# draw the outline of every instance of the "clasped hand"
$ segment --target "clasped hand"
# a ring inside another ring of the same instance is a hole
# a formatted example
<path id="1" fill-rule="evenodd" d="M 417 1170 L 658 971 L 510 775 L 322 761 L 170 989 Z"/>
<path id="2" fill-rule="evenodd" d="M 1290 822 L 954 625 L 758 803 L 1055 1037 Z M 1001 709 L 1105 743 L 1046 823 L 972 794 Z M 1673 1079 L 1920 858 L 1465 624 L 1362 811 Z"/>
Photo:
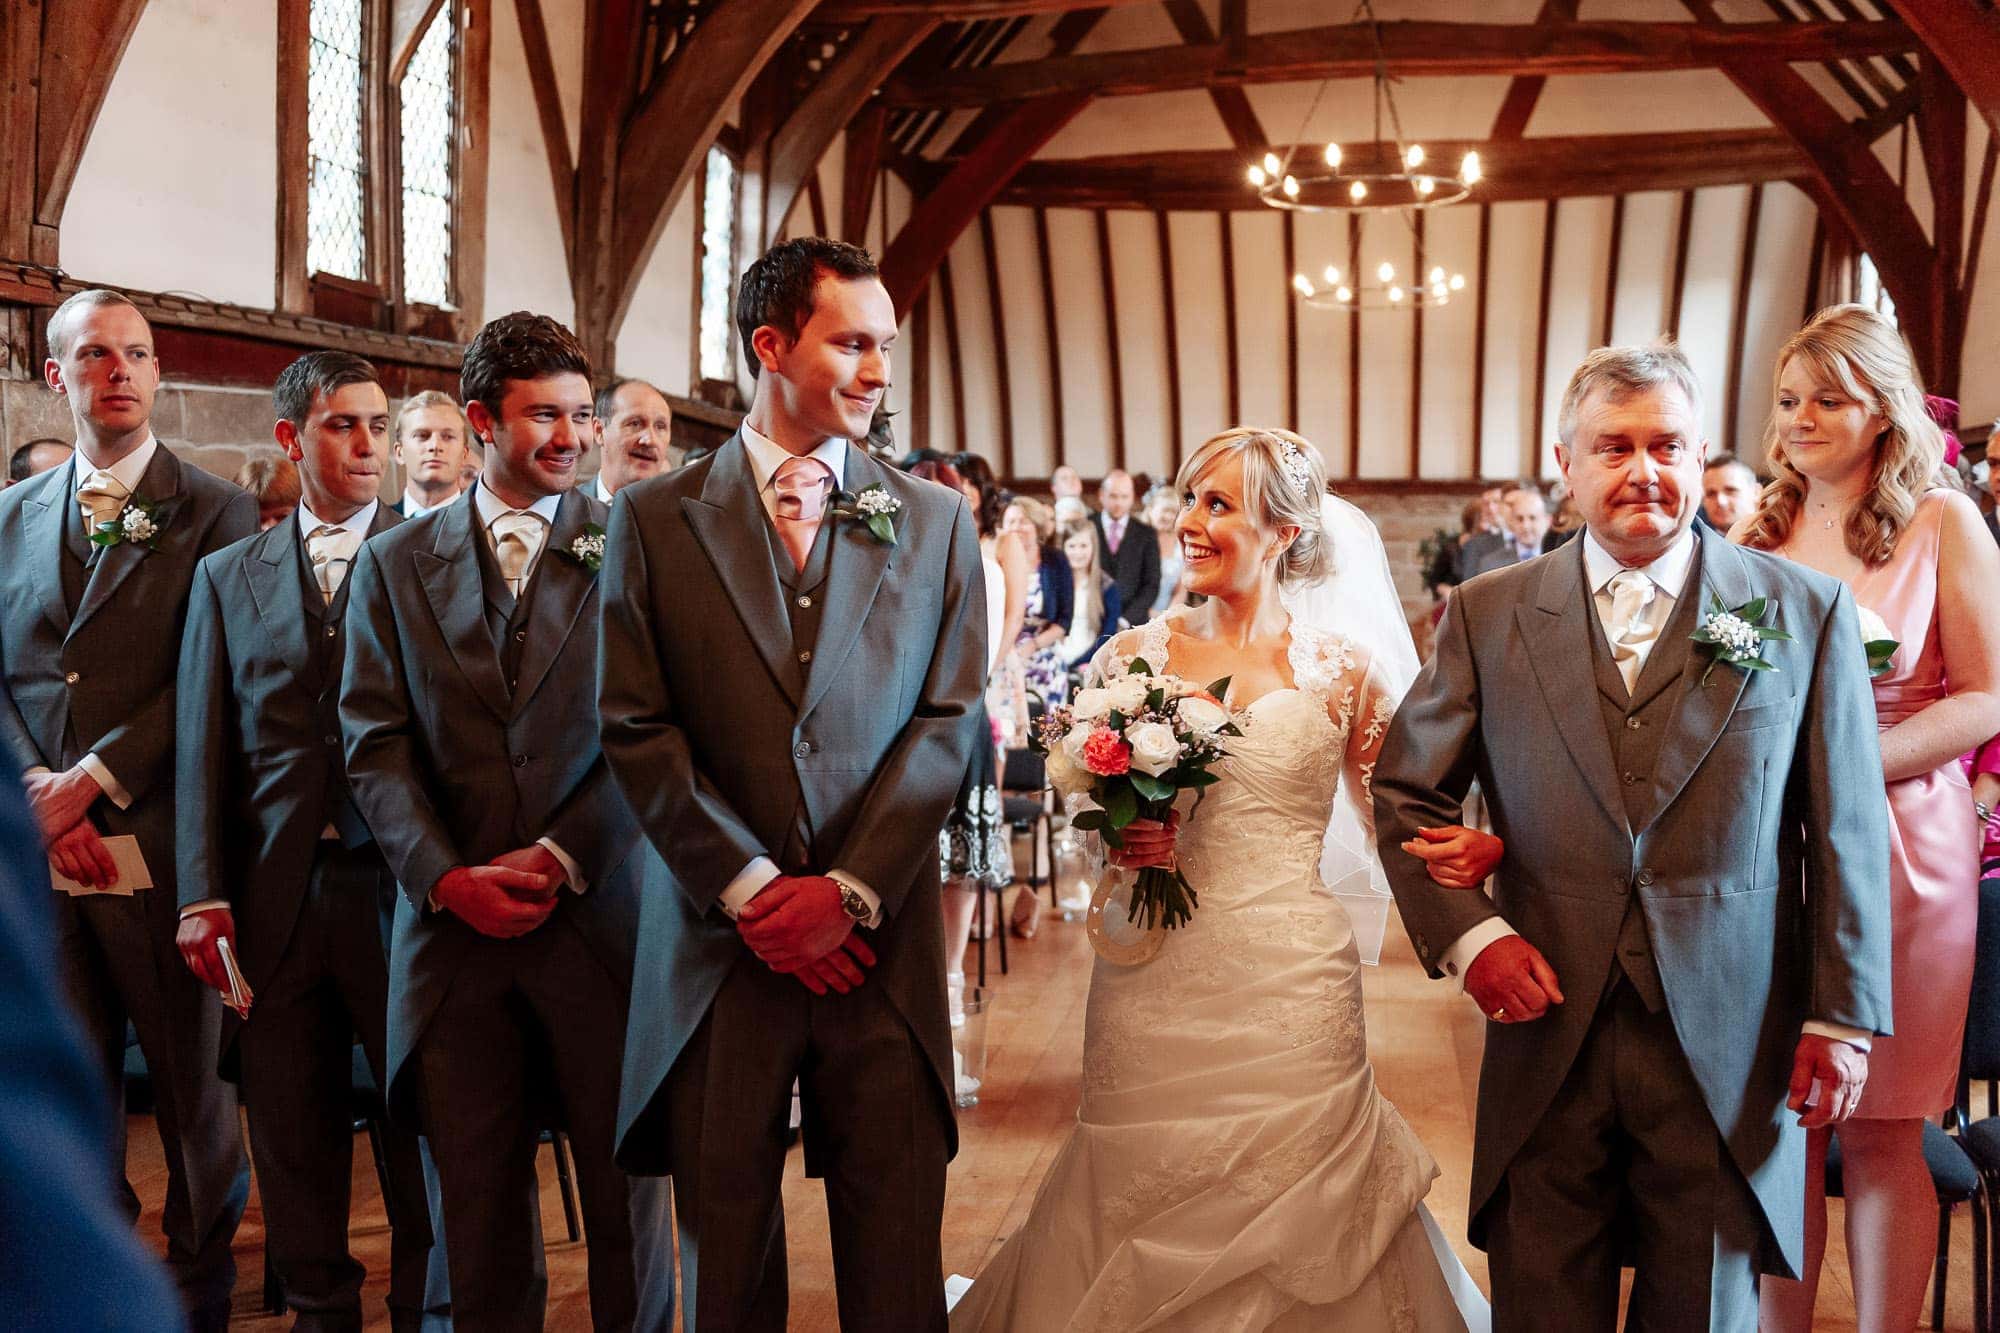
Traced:
<path id="1" fill-rule="evenodd" d="M 780 876 L 772 880 L 738 912 L 737 929 L 745 944 L 773 971 L 792 975 L 816 995 L 825 995 L 829 989 L 844 995 L 864 984 L 864 970 L 878 961 L 866 941 L 855 932 L 855 924 L 842 905 L 839 883 L 825 876 Z"/>
<path id="2" fill-rule="evenodd" d="M 485 865 L 454 867 L 439 878 L 430 893 L 439 908 L 452 912 L 481 934 L 494 938 L 514 938 L 531 932 L 542 925 L 556 905 L 558 891 L 568 877 L 559 860 L 545 847 L 535 845 L 501 855 Z"/>
<path id="3" fill-rule="evenodd" d="M 1170 869 L 1174 867 L 1178 830 L 1183 820 L 1178 809 L 1170 811 L 1167 820 L 1134 819 L 1120 832 L 1121 846 L 1107 848 L 1107 855 L 1112 864 L 1129 869 L 1157 867 Z"/>
<path id="4" fill-rule="evenodd" d="M 86 819 L 88 808 L 103 792 L 95 778 L 79 765 L 59 773 L 45 772 L 26 775 L 23 782 L 54 869 L 71 880 L 92 888 L 107 888 L 117 880 L 116 866 L 98 831 Z"/>

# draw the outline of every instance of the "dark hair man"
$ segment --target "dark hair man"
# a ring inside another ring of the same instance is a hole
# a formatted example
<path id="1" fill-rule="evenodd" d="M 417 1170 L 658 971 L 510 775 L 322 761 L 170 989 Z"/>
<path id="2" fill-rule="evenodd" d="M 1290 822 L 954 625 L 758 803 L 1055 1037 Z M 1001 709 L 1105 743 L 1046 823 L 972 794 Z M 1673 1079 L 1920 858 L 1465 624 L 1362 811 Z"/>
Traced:
<path id="1" fill-rule="evenodd" d="M 592 683 L 598 660 L 598 538 L 608 511 L 574 484 L 594 424 L 589 363 L 574 334 L 549 317 L 517 311 L 488 323 L 466 349 L 460 385 L 470 426 L 489 443 L 484 468 L 468 497 L 367 542 L 356 560 L 340 711 L 354 796 L 399 885 L 389 974 L 388 1091 L 394 1108 L 421 1116 L 439 1178 L 455 1323 L 470 1329 L 540 1329 L 547 1292 L 534 1161 L 539 1134 L 553 1110 L 571 1138 L 588 1234 L 592 1317 L 598 1328 L 666 1328 L 671 1322 L 671 1271 L 660 1236 L 667 1207 L 665 1181 L 628 1179 L 613 1162 L 613 1138 L 644 848 L 600 752 Z"/>
<path id="2" fill-rule="evenodd" d="M 189 588 L 199 559 L 255 531 L 256 503 L 240 489 L 180 461 L 154 435 L 149 419 L 160 372 L 148 321 L 122 294 L 94 288 L 69 297 L 49 319 L 46 381 L 70 406 L 78 449 L 71 462 L 0 493 L 0 616 L 0 745 L 24 778 L 57 880 L 57 933 L 51 945 L 93 1049 L 103 1053 L 116 1087 L 129 1019 L 156 1080 L 156 1118 L 169 1174 L 164 1216 L 169 1261 L 195 1328 L 221 1328 L 236 1274 L 230 1244 L 247 1197 L 248 1178 L 234 1096 L 215 1075 L 221 1016 L 219 997 L 175 963 L 175 673 Z M 123 1202 L 135 1217 L 139 1203 L 127 1185 Z"/>
<path id="3" fill-rule="evenodd" d="M 17 448 L 9 458 L 8 485 L 26 481 L 31 477 L 66 464 L 73 454 L 73 447 L 65 441 L 51 437 L 33 440 Z"/>

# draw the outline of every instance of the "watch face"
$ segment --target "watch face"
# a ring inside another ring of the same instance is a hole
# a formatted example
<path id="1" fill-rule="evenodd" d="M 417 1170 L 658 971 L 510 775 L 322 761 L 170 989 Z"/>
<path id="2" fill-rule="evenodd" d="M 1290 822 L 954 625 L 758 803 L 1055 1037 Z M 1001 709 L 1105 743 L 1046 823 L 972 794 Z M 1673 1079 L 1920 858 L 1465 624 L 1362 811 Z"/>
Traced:
<path id="1" fill-rule="evenodd" d="M 842 906 L 849 916 L 858 921 L 866 919 L 869 914 L 865 900 L 859 892 L 849 885 L 842 885 L 840 891 Z"/>

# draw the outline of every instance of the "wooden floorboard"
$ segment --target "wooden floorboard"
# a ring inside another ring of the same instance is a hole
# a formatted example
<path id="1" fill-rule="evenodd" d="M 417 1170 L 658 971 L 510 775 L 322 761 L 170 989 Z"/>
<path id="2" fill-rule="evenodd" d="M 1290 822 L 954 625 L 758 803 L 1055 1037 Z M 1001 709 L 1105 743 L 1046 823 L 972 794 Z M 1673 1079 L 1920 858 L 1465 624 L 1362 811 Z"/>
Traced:
<path id="1" fill-rule="evenodd" d="M 1084 1004 L 1093 959 L 1081 926 L 1048 915 L 1036 940 L 1011 942 L 1011 974 L 1001 979 L 991 951 L 988 1077 L 980 1104 L 960 1116 L 961 1150 L 950 1171 L 942 1253 L 948 1270 L 972 1274 L 1027 1214 L 1038 1183 L 1073 1121 L 1079 1086 Z M 1381 966 L 1366 972 L 1367 1027 L 1379 1085 L 1427 1144 L 1441 1170 L 1427 1203 L 1473 1274 L 1485 1285 L 1485 1256 L 1463 1241 L 1474 1099 L 1483 1020 L 1449 986 L 1424 978 L 1399 927 L 1392 921 Z M 799 1152 L 792 1152 L 784 1187 L 791 1280 L 791 1329 L 811 1333 L 837 1329 L 824 1197 L 817 1183 L 804 1180 Z M 566 1243 L 554 1172 L 545 1148 L 541 1163 L 551 1296 L 547 1327 L 560 1333 L 588 1330 L 584 1245 Z M 355 1140 L 353 1246 L 370 1273 L 364 1296 L 370 1329 L 388 1328 L 384 1301 L 389 1238 L 365 1137 Z M 234 1325 L 247 1330 L 282 1330 L 290 1321 L 259 1314 L 263 1213 L 254 1194 L 235 1246 L 240 1271 Z M 159 1207 L 166 1188 L 161 1153 L 150 1117 L 134 1116 L 129 1126 L 134 1184 L 148 1205 L 140 1230 L 159 1247 Z M 1850 1277 L 1840 1237 L 1840 1204 L 1835 1202 L 1818 1328 L 1837 1333 L 1854 1328 Z M 1954 1220 L 1946 1328 L 1971 1328 L 1971 1240 L 1969 1219 L 1962 1208 Z"/>

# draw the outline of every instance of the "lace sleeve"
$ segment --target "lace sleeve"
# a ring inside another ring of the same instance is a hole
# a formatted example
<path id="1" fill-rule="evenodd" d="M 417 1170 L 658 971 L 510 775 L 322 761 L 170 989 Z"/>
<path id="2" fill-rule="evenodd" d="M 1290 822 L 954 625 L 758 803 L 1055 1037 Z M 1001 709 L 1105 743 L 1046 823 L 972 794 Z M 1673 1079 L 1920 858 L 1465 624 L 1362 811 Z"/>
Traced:
<path id="1" fill-rule="evenodd" d="M 1372 839 L 1373 831 L 1372 783 L 1375 766 L 1398 701 L 1386 688 L 1371 662 L 1364 657 L 1357 662 L 1347 687 L 1355 701 L 1345 743 L 1343 784 L 1350 789 L 1364 825 Z"/>

